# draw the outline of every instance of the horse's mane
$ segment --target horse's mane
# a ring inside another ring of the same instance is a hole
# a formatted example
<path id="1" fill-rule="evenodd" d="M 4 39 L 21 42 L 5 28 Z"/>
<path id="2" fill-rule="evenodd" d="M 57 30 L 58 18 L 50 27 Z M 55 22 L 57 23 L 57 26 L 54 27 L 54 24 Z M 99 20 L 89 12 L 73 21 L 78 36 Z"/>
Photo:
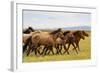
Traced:
<path id="1" fill-rule="evenodd" d="M 69 31 L 65 31 L 63 34 L 64 36 L 69 33 L 71 32 Z"/>
<path id="2" fill-rule="evenodd" d="M 59 29 L 52 32 L 49 34 L 56 34 L 56 33 L 61 31 L 61 28 L 59 28 Z"/>

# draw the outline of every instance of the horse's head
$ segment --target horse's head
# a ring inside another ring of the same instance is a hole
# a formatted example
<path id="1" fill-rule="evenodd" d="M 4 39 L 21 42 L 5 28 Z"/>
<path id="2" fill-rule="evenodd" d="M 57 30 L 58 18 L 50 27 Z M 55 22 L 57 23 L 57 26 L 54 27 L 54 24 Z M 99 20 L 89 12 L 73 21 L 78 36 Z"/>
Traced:
<path id="1" fill-rule="evenodd" d="M 83 41 L 85 38 L 82 31 L 79 31 L 79 35 L 81 39 L 82 37 Z"/>
<path id="2" fill-rule="evenodd" d="M 84 31 L 82 31 L 83 35 L 87 37 L 89 36 L 88 33 L 87 33 Z"/>
<path id="3" fill-rule="evenodd" d="M 69 33 L 70 33 L 70 31 L 66 31 L 62 34 L 65 36 Z"/>
<path id="4" fill-rule="evenodd" d="M 52 34 L 56 40 L 58 37 L 59 37 L 63 39 L 64 37 L 63 33 L 60 27 L 59 29 L 52 32 L 49 34 Z"/>
<path id="5" fill-rule="evenodd" d="M 74 35 L 76 35 L 76 37 L 82 38 L 84 41 L 85 38 L 83 34 L 83 32 L 78 30 L 79 31 L 74 32 Z"/>

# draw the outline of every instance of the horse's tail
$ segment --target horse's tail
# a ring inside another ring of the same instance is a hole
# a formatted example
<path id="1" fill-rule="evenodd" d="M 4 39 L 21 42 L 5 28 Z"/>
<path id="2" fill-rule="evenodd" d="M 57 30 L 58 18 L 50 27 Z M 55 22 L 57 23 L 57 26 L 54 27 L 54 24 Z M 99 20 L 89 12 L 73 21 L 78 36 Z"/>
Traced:
<path id="1" fill-rule="evenodd" d="M 33 43 L 31 41 L 32 36 L 30 36 L 27 40 L 23 47 L 23 53 L 26 51 L 27 47 L 29 44 L 29 43 Z"/>

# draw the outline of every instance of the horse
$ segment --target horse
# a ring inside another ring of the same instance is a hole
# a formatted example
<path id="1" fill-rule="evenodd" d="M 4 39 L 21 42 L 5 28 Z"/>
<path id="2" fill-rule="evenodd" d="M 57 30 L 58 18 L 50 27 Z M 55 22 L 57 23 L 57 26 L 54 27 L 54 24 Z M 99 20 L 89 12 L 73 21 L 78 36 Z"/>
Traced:
<path id="1" fill-rule="evenodd" d="M 64 45 L 65 45 L 65 46 L 66 48 L 66 45 L 67 43 L 68 45 L 67 49 L 65 48 L 65 50 L 63 54 L 67 52 L 69 55 L 69 51 L 68 51 L 70 47 L 71 44 L 74 48 L 77 54 L 78 52 L 73 41 L 74 41 L 74 36 L 72 32 L 70 31 L 65 31 L 63 34 L 66 41 Z"/>
<path id="2" fill-rule="evenodd" d="M 23 34 L 23 54 L 26 50 L 28 45 L 29 45 L 30 39 L 31 36 L 37 33 L 40 33 L 42 31 L 33 31 L 35 32 L 31 32 L 28 34 Z"/>
<path id="3" fill-rule="evenodd" d="M 27 53 L 27 57 L 32 49 L 33 49 L 35 53 L 36 56 L 37 52 L 37 48 L 41 46 L 39 45 L 43 45 L 44 46 L 43 50 L 41 54 L 46 55 L 46 54 L 49 49 L 52 53 L 53 54 L 54 54 L 53 47 L 55 47 L 55 42 L 58 37 L 61 37 L 62 39 L 63 35 L 63 34 L 60 28 L 59 29 L 51 32 L 43 32 L 33 35 L 32 36 L 30 41 L 30 45 L 29 49 Z"/>
<path id="4" fill-rule="evenodd" d="M 57 51 L 56 54 L 60 54 L 58 53 L 62 54 L 61 49 L 62 51 L 62 47 L 64 47 L 64 51 L 65 49 L 68 55 L 69 53 L 66 47 L 66 41 L 65 37 L 63 38 L 57 38 L 56 41 L 56 47 Z M 64 36 L 69 33 L 71 32 L 69 31 L 67 31 L 63 33 Z"/>
<path id="5" fill-rule="evenodd" d="M 80 51 L 79 43 L 82 38 L 84 41 L 86 35 L 87 38 L 89 36 L 88 33 L 87 34 L 84 30 L 82 31 L 78 31 L 81 33 L 78 33 L 82 35 L 81 36 L 77 36 L 79 35 L 74 33 L 75 40 L 76 48 L 78 48 L 78 51 Z M 83 36 L 84 37 L 82 37 L 82 36 Z"/>
<path id="6" fill-rule="evenodd" d="M 67 41 L 66 39 L 66 45 L 68 42 L 68 46 L 67 50 L 69 50 L 71 44 L 74 48 L 72 49 L 75 50 L 78 55 L 78 52 L 76 48 L 78 47 L 78 50 L 80 50 L 79 47 L 79 43 L 82 38 L 84 41 L 85 37 L 83 36 L 88 36 L 88 35 L 85 31 L 81 31 L 77 30 L 78 31 L 74 31 L 67 34 L 66 37 Z M 66 52 L 67 51 L 63 52 L 66 53 Z"/>

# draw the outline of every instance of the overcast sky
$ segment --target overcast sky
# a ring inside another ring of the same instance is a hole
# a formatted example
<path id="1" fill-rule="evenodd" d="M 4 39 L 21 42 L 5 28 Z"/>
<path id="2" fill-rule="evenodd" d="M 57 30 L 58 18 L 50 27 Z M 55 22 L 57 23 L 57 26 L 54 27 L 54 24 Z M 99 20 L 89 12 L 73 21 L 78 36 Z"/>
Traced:
<path id="1" fill-rule="evenodd" d="M 76 26 L 90 26 L 91 24 L 91 14 L 87 13 L 80 13 L 66 12 L 54 12 L 40 11 L 34 11 L 24 10 L 23 13 L 23 28 L 27 28 L 27 27 L 31 26 L 35 29 L 44 29 L 59 28 L 71 27 Z"/>

